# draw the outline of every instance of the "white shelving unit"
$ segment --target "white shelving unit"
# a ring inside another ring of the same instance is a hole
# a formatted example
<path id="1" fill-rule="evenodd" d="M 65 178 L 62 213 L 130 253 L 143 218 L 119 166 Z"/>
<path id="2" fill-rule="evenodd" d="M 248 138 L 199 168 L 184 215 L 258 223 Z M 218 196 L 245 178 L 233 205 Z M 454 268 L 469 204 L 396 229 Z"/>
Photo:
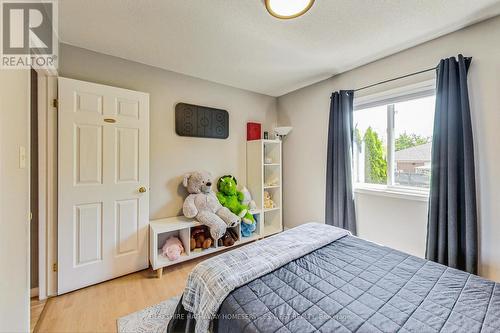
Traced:
<path id="1" fill-rule="evenodd" d="M 206 250 L 198 251 L 190 251 L 190 240 L 192 228 L 200 226 L 199 222 L 181 216 L 150 221 L 150 261 L 153 269 L 157 271 L 158 278 L 162 276 L 163 268 L 202 256 L 228 249 L 278 233 L 283 230 L 282 219 L 282 151 L 281 140 L 257 140 L 247 142 L 247 185 L 257 205 L 257 209 L 251 211 L 257 222 L 256 231 L 249 237 L 242 237 L 240 225 L 235 227 L 239 238 L 232 247 L 219 246 L 215 244 Z M 183 244 L 185 251 L 178 260 L 172 261 L 162 255 L 161 249 L 166 239 L 171 236 L 177 236 Z M 264 190 L 269 192 L 275 204 L 274 208 L 264 208 Z M 266 159 L 270 159 L 269 163 L 265 163 Z"/>
<path id="2" fill-rule="evenodd" d="M 279 140 L 255 140 L 247 142 L 247 186 L 251 193 L 256 203 L 258 208 L 262 213 L 260 217 L 260 236 L 265 237 L 283 231 L 282 216 L 282 142 Z M 269 192 L 275 204 L 275 208 L 264 208 L 264 191 Z"/>
<path id="3" fill-rule="evenodd" d="M 260 220 L 261 210 L 255 210 L 251 212 L 257 217 L 257 228 L 251 237 L 242 237 L 241 234 L 240 224 L 234 228 L 239 236 L 239 238 L 232 247 L 219 246 L 215 243 L 210 248 L 200 251 L 190 251 L 190 241 L 192 228 L 202 225 L 197 221 L 180 216 L 155 220 L 150 221 L 150 262 L 153 269 L 157 271 L 157 276 L 161 279 L 163 268 L 169 266 L 206 255 L 238 246 L 261 238 Z M 167 238 L 173 236 L 177 236 L 182 243 L 185 251 L 178 260 L 172 261 L 162 255 L 161 250 Z"/>

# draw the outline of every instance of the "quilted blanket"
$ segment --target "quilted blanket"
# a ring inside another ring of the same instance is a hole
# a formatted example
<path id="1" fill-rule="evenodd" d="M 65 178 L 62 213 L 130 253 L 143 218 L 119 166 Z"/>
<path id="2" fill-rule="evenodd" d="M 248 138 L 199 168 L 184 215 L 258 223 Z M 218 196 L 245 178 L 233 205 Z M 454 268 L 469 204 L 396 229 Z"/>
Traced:
<path id="1" fill-rule="evenodd" d="M 500 332 L 500 284 L 457 270 L 351 236 L 347 236 L 318 249 L 240 287 L 230 293 L 219 310 L 215 333 L 242 332 L 371 332 L 462 332 L 467 333 L 478 332 L 487 333 Z"/>
<path id="2" fill-rule="evenodd" d="M 183 294 L 182 304 L 187 311 L 191 312 L 196 320 L 195 333 L 204 333 L 208 331 L 212 319 L 214 319 L 221 304 L 231 291 L 292 261 L 305 255 L 349 234 L 346 230 L 318 223 L 307 223 L 279 234 L 208 259 L 197 265 L 188 277 L 186 289 Z"/>

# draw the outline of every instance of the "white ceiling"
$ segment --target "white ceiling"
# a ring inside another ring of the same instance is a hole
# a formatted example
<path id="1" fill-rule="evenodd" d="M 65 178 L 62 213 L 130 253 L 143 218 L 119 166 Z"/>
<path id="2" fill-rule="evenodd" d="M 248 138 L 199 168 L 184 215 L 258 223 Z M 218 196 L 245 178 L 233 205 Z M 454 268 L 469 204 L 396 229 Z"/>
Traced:
<path id="1" fill-rule="evenodd" d="M 302 17 L 291 20 L 278 20 L 267 13 L 262 0 L 61 0 L 59 4 L 60 40 L 65 43 L 212 81 L 273 96 L 279 96 L 323 79 L 429 40 L 500 13 L 500 0 L 316 0 L 311 10 Z"/>

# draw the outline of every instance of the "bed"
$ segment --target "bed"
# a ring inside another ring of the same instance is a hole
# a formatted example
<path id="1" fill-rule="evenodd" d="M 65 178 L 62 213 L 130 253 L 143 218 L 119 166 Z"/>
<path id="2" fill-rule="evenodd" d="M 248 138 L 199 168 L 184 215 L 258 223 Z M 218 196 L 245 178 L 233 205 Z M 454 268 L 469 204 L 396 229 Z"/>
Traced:
<path id="1" fill-rule="evenodd" d="M 233 289 L 221 303 L 211 323 L 213 332 L 458 332 L 500 332 L 500 288 L 498 284 L 476 276 L 372 243 L 350 235 L 345 235 Z M 176 311 L 176 319 L 171 321 L 168 328 L 169 332 L 194 331 L 196 322 L 180 301 Z"/>

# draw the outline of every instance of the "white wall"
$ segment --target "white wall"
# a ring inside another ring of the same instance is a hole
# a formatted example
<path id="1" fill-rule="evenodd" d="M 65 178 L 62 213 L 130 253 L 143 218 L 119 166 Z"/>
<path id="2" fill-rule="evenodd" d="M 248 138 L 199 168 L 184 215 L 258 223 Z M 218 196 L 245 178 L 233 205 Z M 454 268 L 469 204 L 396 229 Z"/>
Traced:
<path id="1" fill-rule="evenodd" d="M 159 218 L 180 215 L 185 192 L 181 186 L 182 176 L 186 172 L 203 169 L 213 172 L 214 177 L 232 173 L 242 185 L 246 182 L 246 124 L 249 120 L 263 123 L 264 130 L 271 130 L 277 122 L 276 98 L 246 91 L 199 79 L 118 58 L 97 53 L 61 43 L 60 48 L 59 75 L 66 77 L 147 92 L 150 93 L 151 127 L 150 182 L 151 186 L 150 199 L 150 218 Z M 225 140 L 181 137 L 175 133 L 174 107 L 178 102 L 183 102 L 225 109 L 229 112 L 230 118 L 229 138 Z"/>
<path id="2" fill-rule="evenodd" d="M 28 219 L 29 205 L 29 159 L 26 160 L 26 168 L 19 169 L 19 147 L 24 146 L 29 155 L 28 127 L 29 123 L 29 94 L 30 80 L 29 71 L 23 70 L 0 70 L 0 233 L 0 332 L 29 332 L 29 223 Z"/>
<path id="3" fill-rule="evenodd" d="M 437 65 L 440 59 L 462 53 L 473 58 L 469 76 L 469 87 L 475 145 L 480 237 L 480 259 L 479 274 L 500 282 L 500 175 L 499 171 L 500 157 L 498 146 L 500 138 L 500 45 L 498 41 L 500 29 L 500 16 L 418 46 L 283 96 L 278 99 L 278 123 L 295 127 L 284 143 L 284 223 L 288 228 L 312 220 L 324 221 L 327 129 L 330 95 L 335 90 L 356 88 Z M 357 197 L 361 237 L 387 243 L 398 237 L 400 246 L 414 242 L 415 250 L 422 253 L 422 226 L 426 226 L 426 206 L 418 202 L 411 203 L 387 198 Z M 431 72 L 426 74 L 395 82 L 364 91 L 360 96 L 431 78 L 435 75 Z M 398 233 L 403 222 L 420 232 Z M 393 212 L 383 224 L 384 215 L 380 215 L 382 210 Z M 389 238 L 380 238 L 381 228 L 385 228 Z"/>
<path id="4" fill-rule="evenodd" d="M 425 257 L 427 206 L 427 202 L 419 200 L 409 199 L 404 199 L 395 197 L 362 193 L 355 193 L 355 202 L 357 210 L 357 226 L 358 236 L 371 241 L 397 249 L 416 256 Z"/>

